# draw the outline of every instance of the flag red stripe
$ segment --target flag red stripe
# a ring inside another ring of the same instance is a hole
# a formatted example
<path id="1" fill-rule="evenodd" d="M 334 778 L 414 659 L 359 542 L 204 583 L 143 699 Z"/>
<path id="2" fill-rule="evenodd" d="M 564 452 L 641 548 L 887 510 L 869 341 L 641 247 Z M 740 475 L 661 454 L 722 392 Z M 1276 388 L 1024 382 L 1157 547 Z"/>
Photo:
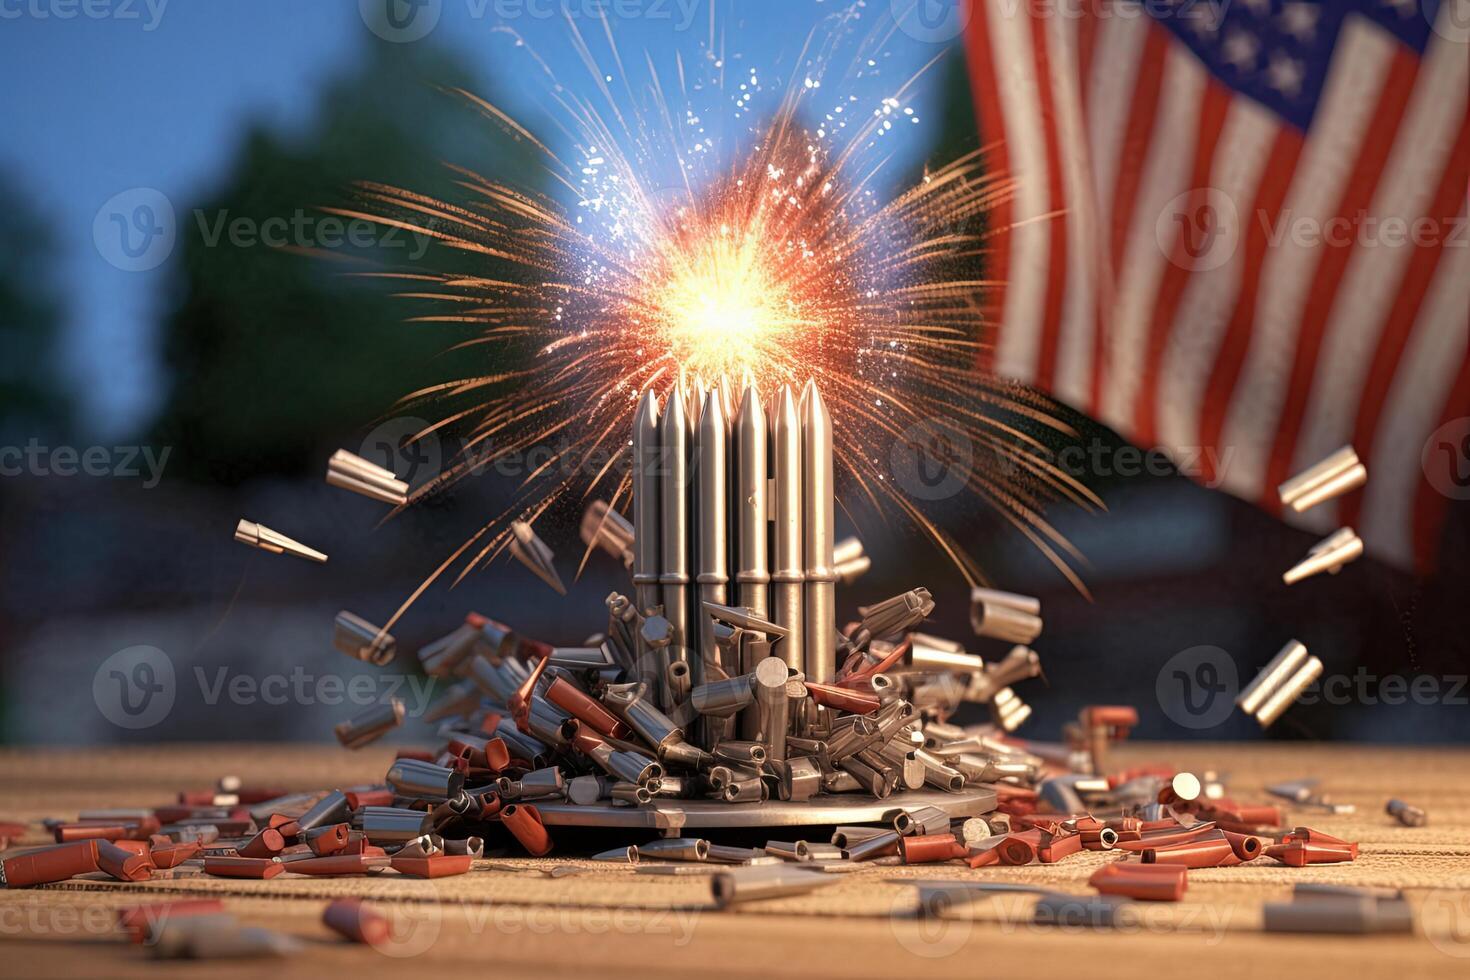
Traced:
<path id="1" fill-rule="evenodd" d="M 1405 268 L 1373 355 L 1371 366 L 1358 406 L 1352 441 L 1360 459 L 1371 462 L 1379 422 L 1401 359 L 1413 331 L 1416 318 L 1433 278 L 1451 224 L 1463 212 L 1467 181 L 1470 177 L 1470 116 L 1464 120 L 1441 178 L 1432 206 L 1427 213 L 1439 222 L 1440 232 L 1432 242 L 1418 247 Z M 1353 524 L 1358 520 L 1363 501 L 1361 489 L 1344 497 L 1340 507 L 1343 524 Z"/>
<path id="2" fill-rule="evenodd" d="M 1351 244 L 1326 244 L 1319 249 L 1319 259 L 1301 316 L 1292 367 L 1261 492 L 1262 503 L 1270 509 L 1280 506 L 1275 488 L 1289 477 L 1333 303 L 1355 246 Z M 1344 188 L 1334 214 L 1348 220 L 1353 229 L 1372 202 L 1375 189 L 1386 166 L 1417 77 L 1419 60 L 1408 48 L 1398 48 L 1387 73 L 1349 181 Z"/>
<path id="3" fill-rule="evenodd" d="M 1244 258 L 1240 290 L 1201 402 L 1200 447 L 1218 449 L 1227 411 L 1246 358 L 1253 329 L 1261 276 L 1268 248 L 1268 229 L 1276 225 L 1305 142 L 1300 132 L 1290 127 L 1282 127 L 1273 143 L 1255 199 L 1245 219 Z M 1217 479 L 1212 460 L 1220 457 L 1219 453 L 1204 452 L 1205 482 Z"/>
<path id="4" fill-rule="evenodd" d="M 1158 375 L 1169 335 L 1174 325 L 1179 303 L 1190 275 L 1187 247 L 1182 229 L 1174 235 L 1168 263 L 1163 272 L 1148 332 L 1142 379 L 1135 396 L 1134 417 L 1134 443 L 1150 447 L 1156 440 L 1156 401 Z M 1192 167 L 1187 213 L 1191 215 L 1204 205 L 1215 154 L 1231 100 L 1230 90 L 1212 76 L 1206 82 L 1201 102 L 1196 146 Z"/>
<path id="5" fill-rule="evenodd" d="M 1058 214 L 1046 220 L 1049 226 L 1049 248 L 1046 291 L 1037 366 L 1033 377 L 1036 383 L 1050 390 L 1054 390 L 1063 296 L 1067 271 L 1067 219 L 1062 213 L 1066 206 L 1064 177 L 1060 143 L 1060 122 L 1056 114 L 1050 67 L 1050 46 L 1045 20 L 1034 17 L 1030 19 L 1033 52 L 1037 77 L 1037 93 L 1044 134 L 1048 176 L 1048 210 Z"/>
<path id="6" fill-rule="evenodd" d="M 990 154 L 995 173 L 1009 174 L 1009 157 L 1005 145 L 1006 127 L 1000 100 L 987 16 L 983 6 L 986 0 L 973 0 L 969 25 L 965 37 L 966 57 L 971 67 L 972 97 L 978 111 L 982 140 L 994 146 Z M 989 245 L 990 270 L 986 276 L 998 284 L 991 293 L 995 331 L 978 353 L 979 368 L 986 372 L 993 370 L 1004 308 L 1005 293 L 1010 264 L 1012 203 L 1007 195 L 995 204 L 990 214 Z"/>
<path id="7" fill-rule="evenodd" d="M 1112 198 L 1110 238 L 1105 264 L 1111 263 L 1111 275 L 1100 276 L 1092 382 L 1092 414 L 1099 415 L 1109 350 L 1107 341 L 1108 319 L 1111 315 L 1128 232 L 1133 220 L 1136 197 L 1159 105 L 1165 61 L 1170 41 L 1167 31 L 1150 23 L 1144 45 L 1124 137 L 1120 146 Z"/>

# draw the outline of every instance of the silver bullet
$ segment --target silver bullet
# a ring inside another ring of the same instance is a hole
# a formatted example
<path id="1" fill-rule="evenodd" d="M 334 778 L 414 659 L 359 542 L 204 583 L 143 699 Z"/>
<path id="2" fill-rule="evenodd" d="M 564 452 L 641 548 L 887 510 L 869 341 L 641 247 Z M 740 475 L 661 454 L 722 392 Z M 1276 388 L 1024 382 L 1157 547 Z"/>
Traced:
<path id="1" fill-rule="evenodd" d="M 536 534 L 530 525 L 523 521 L 512 521 L 511 530 L 513 537 L 509 547 L 511 555 L 559 594 L 566 595 L 566 589 L 559 576 L 553 563 L 554 553 Z"/>
<path id="2" fill-rule="evenodd" d="M 1037 598 L 990 589 L 975 587 L 971 593 L 971 624 L 976 635 L 1004 640 L 1016 644 L 1031 644 L 1042 631 L 1043 625 L 1040 615 L 1040 602 Z"/>
<path id="3" fill-rule="evenodd" d="M 649 615 L 659 604 L 659 577 L 661 560 L 660 533 L 662 518 L 660 503 L 661 491 L 660 471 L 662 466 L 659 433 L 659 407 L 657 397 L 649 390 L 640 400 L 634 416 L 632 441 L 633 459 L 632 485 L 634 518 L 633 563 L 633 578 L 637 611 L 641 615 Z M 647 645 L 640 638 L 638 652 L 642 657 L 648 653 Z"/>
<path id="4" fill-rule="evenodd" d="M 667 661 L 689 663 L 691 642 L 689 588 L 691 583 L 690 568 L 690 431 L 689 420 L 683 406 L 687 400 L 686 392 L 681 389 L 670 394 L 668 407 L 658 427 L 662 450 L 661 497 L 661 567 L 659 582 L 664 616 L 674 628 Z M 672 705 L 665 675 L 664 707 Z"/>
<path id="5" fill-rule="evenodd" d="M 729 509 L 728 452 L 728 427 L 718 390 L 712 388 L 705 397 L 695 445 L 695 471 L 697 482 L 697 572 L 698 598 L 702 603 L 726 604 L 729 578 L 728 532 Z M 699 614 L 699 657 L 693 661 L 696 668 L 706 660 L 720 664 L 720 651 L 716 647 L 711 617 Z M 739 664 L 728 663 L 720 665 L 728 672 L 739 672 Z M 696 670 L 695 684 L 702 682 L 702 671 Z"/>
<path id="6" fill-rule="evenodd" d="M 774 549 L 769 589 L 770 619 L 787 629 L 787 636 L 780 642 L 778 655 L 792 667 L 799 670 L 804 668 L 803 589 L 804 574 L 802 525 L 803 520 L 802 442 L 801 421 L 797 413 L 795 398 L 789 386 L 783 386 L 777 396 L 772 420 L 774 470 L 770 504 L 774 529 Z"/>
<path id="7" fill-rule="evenodd" d="M 1311 548 L 1307 557 L 1283 574 L 1284 583 L 1290 585 L 1323 572 L 1337 574 L 1345 564 L 1355 560 L 1364 553 L 1364 544 L 1351 527 L 1343 527 Z"/>
<path id="8" fill-rule="evenodd" d="M 809 381 L 802 395 L 803 547 L 805 565 L 804 608 L 804 671 L 808 679 L 818 683 L 830 683 L 835 677 L 837 640 L 835 610 L 835 585 L 837 578 L 834 561 L 835 503 L 833 473 L 833 432 L 831 416 L 814 381 Z"/>
<path id="9" fill-rule="evenodd" d="M 764 620 L 768 615 L 768 591 L 771 578 L 768 562 L 767 534 L 768 460 L 768 430 L 766 416 L 759 397 L 753 386 L 746 386 L 736 427 L 735 482 L 738 495 L 736 527 L 738 557 L 735 575 L 737 603 L 754 617 Z M 748 672 L 754 669 L 755 663 L 740 664 L 740 671 Z"/>
<path id="10" fill-rule="evenodd" d="M 392 471 L 378 466 L 348 451 L 338 449 L 330 459 L 326 475 L 326 483 L 389 504 L 400 506 L 405 503 L 409 487 L 407 483 L 398 479 Z"/>
<path id="11" fill-rule="evenodd" d="M 327 562 L 327 555 L 304 545 L 287 536 L 262 525 L 241 518 L 234 533 L 235 541 L 275 554 L 287 554 L 321 563 Z"/>
<path id="12" fill-rule="evenodd" d="M 789 633 L 786 627 L 763 618 L 760 614 L 750 608 L 726 606 L 707 601 L 702 604 L 702 610 L 707 616 L 745 631 L 758 632 L 774 637 L 783 637 Z"/>

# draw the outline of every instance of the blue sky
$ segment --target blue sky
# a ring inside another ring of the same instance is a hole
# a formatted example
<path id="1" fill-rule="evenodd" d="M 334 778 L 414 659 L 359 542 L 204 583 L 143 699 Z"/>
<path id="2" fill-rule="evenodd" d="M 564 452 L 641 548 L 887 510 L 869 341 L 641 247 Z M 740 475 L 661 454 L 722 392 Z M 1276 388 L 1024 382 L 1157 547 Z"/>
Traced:
<path id="1" fill-rule="evenodd" d="M 124 435 L 146 420 L 161 398 L 155 331 L 169 265 L 129 272 L 94 241 L 94 221 L 114 196 L 147 187 L 184 206 L 209 190 L 229 165 L 248 122 L 263 120 L 285 131 L 308 124 L 322 83 L 349 70 L 374 32 L 397 43 L 414 43 L 418 36 L 457 48 L 521 117 L 535 120 L 551 91 L 532 54 L 575 96 L 596 99 L 597 79 L 578 55 L 567 20 L 585 32 L 600 67 L 608 60 L 597 11 L 604 10 L 629 72 L 635 76 L 648 50 L 662 74 L 672 71 L 675 52 L 690 66 L 709 63 L 711 2 L 726 80 L 723 93 L 705 92 L 701 118 L 716 131 L 740 131 L 734 102 L 753 68 L 760 79 L 749 112 L 757 115 L 803 67 L 798 61 L 810 33 L 851 11 L 841 64 L 849 64 L 861 36 L 877 31 L 873 63 L 857 62 L 860 78 L 826 84 L 870 107 L 933 58 L 958 29 L 955 0 L 876 0 L 853 8 L 849 0 L 331 0 L 0 0 L 0 83 L 6 92 L 0 161 L 47 220 L 60 252 L 55 284 L 69 306 L 63 363 L 82 400 L 83 424 L 99 435 Z M 923 140 L 893 141 L 896 164 L 920 151 Z M 922 118 L 929 86 L 921 86 L 906 103 Z"/>

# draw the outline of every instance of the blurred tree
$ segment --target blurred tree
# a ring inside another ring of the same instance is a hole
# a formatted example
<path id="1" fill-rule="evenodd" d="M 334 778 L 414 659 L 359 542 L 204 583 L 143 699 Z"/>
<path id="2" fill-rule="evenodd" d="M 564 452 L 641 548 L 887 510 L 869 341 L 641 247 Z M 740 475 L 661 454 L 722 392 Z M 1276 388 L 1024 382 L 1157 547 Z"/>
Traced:
<path id="1" fill-rule="evenodd" d="M 455 199 L 445 162 L 493 172 L 502 179 L 530 178 L 530 154 L 444 89 L 459 87 L 482 96 L 487 94 L 458 58 L 424 44 L 373 43 L 359 67 L 326 88 L 314 126 L 305 136 L 289 136 L 261 126 L 247 133 L 230 177 L 210 199 L 180 216 L 180 276 L 176 304 L 163 325 L 163 355 L 172 383 L 151 439 L 175 448 L 170 475 L 232 483 L 266 473 L 300 474 L 325 444 L 373 423 L 400 397 L 423 385 L 449 377 L 434 357 L 465 337 L 449 326 L 403 324 L 410 308 L 389 298 L 384 282 L 342 275 L 427 261 L 440 271 L 464 261 L 405 233 L 388 236 L 323 212 L 324 206 L 351 207 L 353 181 L 376 181 Z"/>
<path id="2" fill-rule="evenodd" d="M 65 312 L 51 276 L 56 258 L 55 243 L 42 217 L 27 203 L 26 196 L 10 175 L 0 172 L 0 254 L 6 257 L 0 264 L 0 440 L 11 442 L 63 432 L 70 427 L 72 404 L 59 375 L 59 345 Z"/>

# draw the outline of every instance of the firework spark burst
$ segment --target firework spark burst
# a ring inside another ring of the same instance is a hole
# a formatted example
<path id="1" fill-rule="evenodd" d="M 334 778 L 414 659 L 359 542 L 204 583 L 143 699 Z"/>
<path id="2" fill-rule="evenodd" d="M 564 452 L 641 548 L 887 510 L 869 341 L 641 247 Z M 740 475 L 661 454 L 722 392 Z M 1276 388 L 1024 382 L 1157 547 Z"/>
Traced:
<path id="1" fill-rule="evenodd" d="M 986 216 L 1012 185 L 988 171 L 980 149 L 925 174 L 915 185 L 887 198 L 874 187 L 891 145 L 918 118 L 908 101 L 923 71 L 868 107 L 852 94 L 829 95 L 876 62 L 860 53 L 844 74 L 830 69 L 850 15 L 812 37 L 766 123 L 749 128 L 742 146 L 726 154 L 689 103 L 689 89 L 733 89 L 725 108 L 732 118 L 750 118 L 762 81 L 753 68 L 732 87 L 713 25 L 696 72 L 679 59 L 672 96 L 649 60 L 645 97 L 637 98 L 609 30 L 605 33 L 616 72 L 604 73 L 575 24 L 570 39 L 589 68 L 597 97 L 577 99 L 557 80 L 549 91 L 571 150 L 560 154 L 501 109 L 469 92 L 455 92 L 488 120 L 535 150 L 552 190 L 544 193 L 455 167 L 462 198 L 452 203 L 388 185 L 361 185 L 357 207 L 334 212 L 413 232 L 484 262 L 483 276 L 412 270 L 369 273 L 402 282 L 400 297 L 429 305 L 410 322 L 472 325 L 491 370 L 415 392 L 404 403 L 438 415 L 430 431 L 466 429 L 466 452 L 413 497 L 437 493 L 478 466 L 548 446 L 545 461 L 525 477 L 514 506 L 492 520 L 444 562 L 424 586 L 459 564 L 458 580 L 505 548 L 511 518 L 534 521 L 561 501 L 604 497 L 622 510 L 631 491 L 626 450 L 632 410 L 643 391 L 688 400 L 712 389 L 737 399 L 747 383 L 769 398 L 781 385 L 816 380 L 834 413 L 840 502 L 857 523 L 895 516 L 931 536 L 972 584 L 984 577 L 966 550 L 893 483 L 889 450 L 948 429 L 974 447 L 964 490 L 995 508 L 1082 589 L 1070 564 L 1081 558 L 1041 514 L 1043 502 L 1060 496 L 1087 507 L 1101 505 L 1088 489 L 1050 462 L 1042 436 L 1070 432 L 1043 396 L 983 374 L 975 365 L 987 341 Z M 880 29 L 857 45 L 861 52 L 879 48 L 887 35 Z M 666 185 L 656 178 L 666 160 L 678 163 Z"/>

